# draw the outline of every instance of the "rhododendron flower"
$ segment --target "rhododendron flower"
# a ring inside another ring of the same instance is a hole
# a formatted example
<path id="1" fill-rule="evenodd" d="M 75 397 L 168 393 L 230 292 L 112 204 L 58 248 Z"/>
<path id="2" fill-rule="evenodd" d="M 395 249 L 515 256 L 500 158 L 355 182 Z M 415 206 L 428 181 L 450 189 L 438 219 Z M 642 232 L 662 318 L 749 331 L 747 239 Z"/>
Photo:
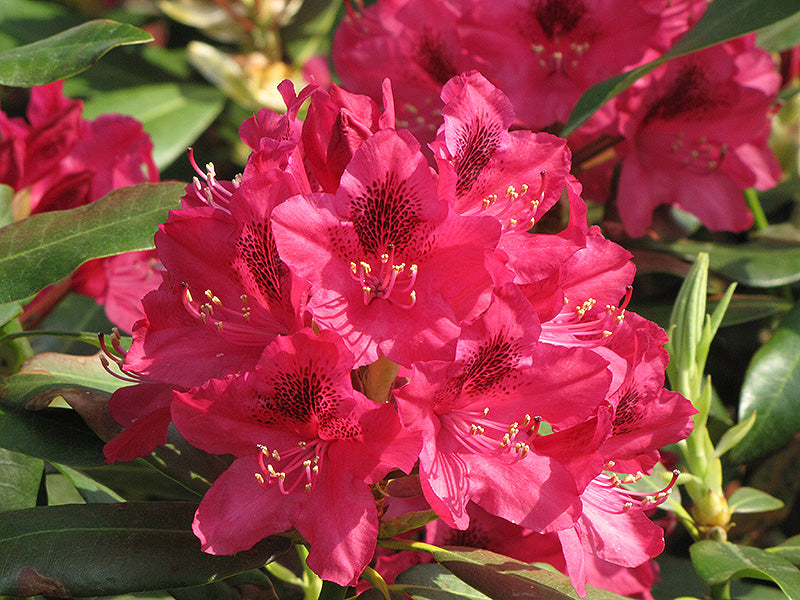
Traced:
<path id="1" fill-rule="evenodd" d="M 521 122 L 530 128 L 543 128 L 566 120 L 578 99 L 590 86 L 642 61 L 661 22 L 661 13 L 643 10 L 638 0 L 609 0 L 588 3 L 581 0 L 522 0 L 432 2 L 424 0 L 382 0 L 358 13 L 349 12 L 336 34 L 332 52 L 336 70 L 346 88 L 378 98 L 380 81 L 387 76 L 395 83 L 399 126 L 410 128 L 423 142 L 431 139 L 441 105 L 437 99 L 440 87 L 461 72 L 476 69 L 508 95 Z M 382 56 L 378 67 L 374 56 Z"/>
<path id="2" fill-rule="evenodd" d="M 475 510 L 504 520 L 497 529 L 544 542 L 548 559 L 566 571 L 580 591 L 594 570 L 640 569 L 662 547 L 663 536 L 643 511 L 666 497 L 642 498 L 625 486 L 658 460 L 658 447 L 688 434 L 693 409 L 681 396 L 664 391 L 664 332 L 637 317 L 624 318 L 634 270 L 629 253 L 588 226 L 579 182 L 569 174 L 570 156 L 563 139 L 510 129 L 516 117 L 507 97 L 475 71 L 450 78 L 441 92 L 443 118 L 427 159 L 418 140 L 395 117 L 390 83 L 382 84 L 384 111 L 366 97 L 309 86 L 298 93 L 286 82 L 280 90 L 288 109 L 284 116 L 263 110 L 241 125 L 240 136 L 253 151 L 241 176 L 220 182 L 210 164 L 199 175 L 155 238 L 166 273 L 163 285 L 143 298 L 145 318 L 136 325 L 132 348 L 117 361 L 133 384 L 112 397 L 112 412 L 126 430 L 105 447 L 110 460 L 136 456 L 165 441 L 170 419 L 188 442 L 206 451 L 236 458 L 201 501 L 193 527 L 205 551 L 219 555 L 248 549 L 264 537 L 293 529 L 310 544 L 309 567 L 325 579 L 351 586 L 374 554 L 380 521 L 433 509 L 447 525 L 468 533 Z M 393 496 L 395 469 L 413 472 L 403 495 Z M 623 557 L 620 543 L 629 527 L 636 527 L 631 555 Z M 306 120 L 298 119 L 303 102 L 311 101 Z M 561 230 L 560 208 L 570 210 L 566 226 Z M 564 199 L 552 221 L 546 213 Z"/>
<path id="3" fill-rule="evenodd" d="M 14 188 L 13 210 L 16 219 L 39 213 L 73 208 L 95 201 L 116 188 L 158 179 L 158 172 L 152 157 L 152 143 L 139 122 L 127 116 L 106 114 L 91 122 L 82 118 L 82 101 L 66 99 L 62 94 L 63 80 L 53 84 L 32 88 L 26 119 L 9 117 L 0 110 L 0 182 Z M 160 268 L 154 252 L 141 252 L 118 257 L 112 257 L 91 261 L 79 268 L 72 283 L 74 291 L 91 296 L 106 307 L 106 313 L 113 322 L 128 331 L 141 315 L 137 305 L 138 299 L 161 283 Z M 33 302 L 29 311 L 48 302 L 41 300 Z"/>
<path id="4" fill-rule="evenodd" d="M 660 17 L 642 9 L 638 0 L 606 0 L 591 2 L 580 0 L 501 0 L 497 2 L 477 2 L 459 26 L 465 48 L 477 50 L 486 65 L 478 68 L 508 95 L 522 123 L 531 128 L 543 128 L 556 123 L 565 123 L 578 99 L 589 87 L 639 63 L 649 46 L 651 37 L 659 27 Z"/>
<path id="5" fill-rule="evenodd" d="M 305 329 L 293 335 L 277 338 L 265 351 L 255 370 L 221 380 L 212 379 L 202 387 L 183 393 L 176 392 L 172 412 L 176 426 L 189 442 L 206 451 L 238 457 L 203 498 L 192 526 L 207 553 L 226 554 L 247 549 L 266 536 L 283 532 L 293 526 L 310 544 L 309 566 L 323 578 L 345 585 L 353 584 L 374 553 L 378 522 L 375 501 L 368 485 L 380 480 L 391 468 L 411 470 L 419 451 L 419 439 L 413 432 L 403 431 L 393 405 L 378 405 L 352 389 L 350 374 L 354 360 L 338 336 L 328 330 L 316 335 Z"/>
<path id="6" fill-rule="evenodd" d="M 767 114 L 776 98 L 780 80 L 770 54 L 753 46 L 753 37 L 739 39 L 673 60 L 652 73 L 619 108 L 625 114 L 621 131 L 627 140 L 618 148 L 623 160 L 617 199 L 623 224 L 631 236 L 642 236 L 650 225 L 653 211 L 659 204 L 672 204 L 697 216 L 711 230 L 743 231 L 752 224 L 752 215 L 745 205 L 742 190 L 749 187 L 766 189 L 776 184 L 780 174 L 779 165 L 766 144 L 769 125 Z"/>
<path id="7" fill-rule="evenodd" d="M 395 392 L 405 423 L 423 432 L 424 445 L 420 460 L 420 478 L 426 499 L 446 523 L 457 528 L 466 528 L 469 520 L 466 509 L 470 500 L 491 513 L 539 531 L 567 527 L 574 521 L 578 489 L 571 474 L 560 464 L 539 453 L 535 441 L 542 418 L 556 428 L 564 420 L 589 415 L 603 399 L 610 378 L 604 360 L 579 348 L 566 349 L 538 344 L 539 327 L 535 312 L 519 291 L 510 284 L 497 291 L 494 302 L 482 317 L 462 330 L 454 362 L 435 361 L 415 363 L 410 383 Z M 513 481 L 533 482 L 531 489 L 521 495 Z"/>
<path id="8" fill-rule="evenodd" d="M 487 217 L 462 217 L 451 211 L 447 197 L 442 197 L 416 140 L 404 131 L 383 130 L 368 138 L 358 149 L 343 174 L 336 196 L 324 194 L 291 198 L 273 210 L 273 230 L 280 255 L 293 270 L 311 284 L 308 308 L 320 325 L 340 332 L 357 355 L 357 365 L 369 364 L 382 355 L 404 366 L 421 357 L 446 358 L 452 356 L 460 322 L 478 315 L 488 304 L 491 280 L 484 264 L 498 241 L 499 222 Z M 452 277 L 455 271 L 470 272 L 470 278 Z"/>
<path id="9" fill-rule="evenodd" d="M 565 140 L 545 133 L 536 134 L 529 131 L 508 131 L 515 118 L 514 109 L 506 96 L 475 71 L 453 78 L 443 87 L 441 97 L 445 105 L 442 111 L 443 123 L 436 140 L 431 146 L 436 156 L 441 178 L 455 176 L 455 210 L 462 214 L 481 214 L 494 216 L 507 227 L 518 226 L 526 231 L 558 201 L 563 191 L 570 164 L 570 156 Z"/>

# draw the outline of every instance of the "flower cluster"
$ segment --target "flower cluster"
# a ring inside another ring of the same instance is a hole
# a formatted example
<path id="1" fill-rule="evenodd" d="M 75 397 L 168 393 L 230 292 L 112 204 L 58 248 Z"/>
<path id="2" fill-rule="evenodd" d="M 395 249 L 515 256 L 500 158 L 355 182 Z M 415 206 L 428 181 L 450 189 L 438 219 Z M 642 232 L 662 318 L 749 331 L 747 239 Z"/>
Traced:
<path id="1" fill-rule="evenodd" d="M 577 0 L 449 0 L 443 3 L 426 0 L 381 0 L 360 12 L 351 8 L 335 38 L 333 56 L 337 72 L 348 89 L 377 97 L 383 77 L 390 77 L 397 87 L 398 122 L 425 141 L 433 139 L 442 105 L 438 98 L 439 87 L 454 75 L 474 68 L 508 95 L 516 113 L 517 125 L 533 129 L 560 130 L 579 98 L 592 85 L 654 59 L 669 49 L 701 16 L 708 3 L 691 0 L 611 0 L 600 2 Z M 580 158 L 575 171 L 587 189 L 589 199 L 603 203 L 615 199 L 624 230 L 633 237 L 643 236 L 651 225 L 655 208 L 670 204 L 692 213 L 710 230 L 744 231 L 754 222 L 741 191 L 747 188 L 767 189 L 777 184 L 780 174 L 779 164 L 767 146 L 770 113 L 781 81 L 770 54 L 754 46 L 753 35 L 668 62 L 604 108 L 570 138 L 570 144 Z"/>
<path id="2" fill-rule="evenodd" d="M 307 564 L 324 579 L 352 585 L 374 556 L 380 521 L 431 508 L 448 527 L 467 531 L 477 510 L 549 541 L 579 592 L 595 576 L 596 563 L 633 572 L 663 549 L 663 533 L 644 513 L 664 500 L 674 480 L 658 493 L 644 496 L 625 487 L 659 462 L 658 448 L 688 435 L 695 410 L 685 398 L 664 389 L 666 335 L 656 325 L 626 310 L 634 268 L 629 253 L 587 226 L 580 185 L 570 174 L 570 154 L 565 141 L 549 134 L 508 130 L 516 118 L 510 100 L 476 71 L 450 78 L 441 90 L 442 122 L 426 156 L 419 141 L 395 120 L 393 89 L 387 80 L 382 87 L 383 106 L 334 86 L 327 91 L 310 86 L 297 94 L 287 81 L 279 87 L 288 109 L 284 116 L 265 109 L 244 123 L 239 132 L 252 151 L 241 177 L 220 181 L 209 164 L 156 235 L 157 251 L 166 271 L 164 284 L 142 300 L 146 318 L 135 324 L 132 347 L 118 363 L 136 385 L 123 388 L 112 397 L 112 414 L 127 428 L 105 447 L 109 462 L 144 455 L 165 442 L 170 421 L 191 444 L 208 452 L 236 457 L 202 500 L 192 527 L 208 553 L 244 551 L 264 537 L 294 528 L 311 546 Z M 393 494 L 387 481 L 401 477 L 401 471 L 418 480 L 418 495 Z M 307 118 L 300 122 L 297 111 L 307 101 Z M 563 229 L 559 213 L 569 210 Z"/>
<path id="3" fill-rule="evenodd" d="M 19 220 L 33 214 L 69 209 L 91 203 L 117 188 L 158 179 L 158 171 L 152 157 L 152 143 L 139 122 L 130 117 L 114 114 L 102 115 L 92 122 L 82 118 L 83 102 L 65 98 L 62 94 L 63 81 L 32 89 L 26 119 L 9 117 L 0 110 L 0 182 L 13 188 L 12 210 L 14 219 Z M 104 306 L 110 320 L 127 331 L 142 316 L 137 299 L 160 284 L 161 279 L 155 251 L 142 251 L 86 262 L 70 279 L 70 289 L 92 297 Z M 25 309 L 29 314 L 48 302 L 47 289 Z"/>

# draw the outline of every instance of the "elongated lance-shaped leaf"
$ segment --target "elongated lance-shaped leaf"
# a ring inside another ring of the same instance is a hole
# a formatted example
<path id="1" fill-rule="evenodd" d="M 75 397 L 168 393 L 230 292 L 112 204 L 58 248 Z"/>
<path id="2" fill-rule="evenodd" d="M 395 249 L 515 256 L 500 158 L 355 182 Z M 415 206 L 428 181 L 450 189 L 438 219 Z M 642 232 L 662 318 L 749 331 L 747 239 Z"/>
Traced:
<path id="1" fill-rule="evenodd" d="M 0 513 L 0 554 L 3 558 L 3 568 L 0 572 L 0 594 L 25 597 L 39 594 L 60 597 L 83 597 L 201 585 L 258 567 L 272 560 L 276 554 L 288 548 L 289 542 L 284 538 L 267 538 L 248 551 L 226 556 L 215 556 L 201 552 L 199 541 L 192 532 L 191 525 L 197 504 L 180 502 L 137 502 L 109 504 L 79 504 L 43 507 Z"/>
<path id="2" fill-rule="evenodd" d="M 437 561 L 464 582 L 495 600 L 563 600 L 580 598 L 572 587 L 568 577 L 560 573 L 541 568 L 504 556 L 484 550 L 450 547 L 434 549 L 432 553 Z M 622 596 L 603 590 L 587 586 L 586 600 L 622 600 Z"/>
<path id="3" fill-rule="evenodd" d="M 768 342 L 755 353 L 746 372 L 739 403 L 739 420 L 743 421 L 757 411 L 757 417 L 752 428 L 729 454 L 732 461 L 738 463 L 753 460 L 776 450 L 789 441 L 800 429 L 800 304 L 797 304 L 781 323 Z"/>
<path id="4" fill-rule="evenodd" d="M 797 0 L 714 0 L 694 27 L 667 52 L 656 60 L 597 84 L 584 93 L 574 108 L 562 133 L 565 136 L 573 132 L 607 102 L 628 88 L 637 80 L 671 59 L 691 53 L 743 35 L 773 24 L 791 16 L 798 12 Z"/>
<path id="5" fill-rule="evenodd" d="M 153 37 L 149 33 L 130 25 L 103 19 L 82 24 L 45 39 L 0 53 L 0 84 L 11 86 L 28 87 L 43 85 L 77 74 L 87 69 L 108 51 L 117 46 L 143 43 L 152 41 Z"/>
<path id="6" fill-rule="evenodd" d="M 145 183 L 115 190 L 96 202 L 69 210 L 38 214 L 0 229 L 0 302 L 8 302 L 24 298 L 65 277 L 87 260 L 132 251 L 154 248 L 153 237 L 159 223 L 166 220 L 169 209 L 177 208 L 185 184 L 177 182 Z"/>

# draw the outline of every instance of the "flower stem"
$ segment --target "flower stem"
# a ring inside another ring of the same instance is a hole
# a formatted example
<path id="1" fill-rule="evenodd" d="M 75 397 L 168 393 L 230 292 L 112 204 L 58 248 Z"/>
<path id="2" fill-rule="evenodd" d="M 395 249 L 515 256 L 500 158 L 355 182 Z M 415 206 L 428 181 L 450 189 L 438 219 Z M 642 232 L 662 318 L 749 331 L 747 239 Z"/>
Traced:
<path id="1" fill-rule="evenodd" d="M 754 222 L 756 230 L 760 231 L 765 229 L 770 225 L 759 201 L 756 191 L 752 188 L 749 188 L 744 191 L 746 202 L 754 217 Z"/>
<path id="2" fill-rule="evenodd" d="M 389 589 L 384 579 L 376 570 L 369 566 L 367 566 L 362 574 L 362 578 L 368 581 L 373 587 L 381 592 L 385 600 L 391 600 L 391 597 Z"/>
<path id="3" fill-rule="evenodd" d="M 378 544 L 386 548 L 401 550 L 408 550 L 422 552 L 426 552 L 433 554 L 441 550 L 439 547 L 422 542 L 395 538 L 388 538 L 386 539 L 379 539 Z"/>

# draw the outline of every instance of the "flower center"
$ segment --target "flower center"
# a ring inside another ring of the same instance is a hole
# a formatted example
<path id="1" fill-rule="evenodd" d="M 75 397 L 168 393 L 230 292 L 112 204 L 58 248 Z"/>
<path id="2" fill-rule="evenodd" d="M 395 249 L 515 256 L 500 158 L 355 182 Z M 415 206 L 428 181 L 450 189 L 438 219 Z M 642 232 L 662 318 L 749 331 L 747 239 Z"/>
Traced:
<path id="1" fill-rule="evenodd" d="M 395 262 L 395 245 L 390 243 L 380 256 L 375 267 L 366 261 L 352 262 L 350 266 L 353 278 L 360 283 L 363 293 L 364 304 L 367 305 L 377 298 L 387 300 L 403 308 L 412 308 L 416 302 L 416 291 L 414 290 L 418 269 L 416 264 L 407 265 L 403 262 Z"/>
<path id="2" fill-rule="evenodd" d="M 320 440 L 314 440 L 309 442 L 299 441 L 297 446 L 280 453 L 276 448 L 271 450 L 265 445 L 257 445 L 258 450 L 257 459 L 261 471 L 254 474 L 255 478 L 264 486 L 277 485 L 281 493 L 285 495 L 292 493 L 302 485 L 306 493 L 310 492 L 319 474 L 326 448 L 326 444 Z"/>
<path id="3" fill-rule="evenodd" d="M 453 435 L 468 452 L 486 455 L 509 455 L 516 460 L 523 459 L 530 451 L 532 441 L 538 434 L 543 419 L 539 416 L 533 417 L 526 413 L 520 421 L 515 421 L 509 424 L 499 422 L 488 417 L 490 411 L 489 407 L 485 407 L 480 413 L 467 409 L 458 409 L 441 416 L 442 427 L 448 429 Z"/>
<path id="4" fill-rule="evenodd" d="M 629 302 L 632 294 L 632 286 L 627 286 L 625 296 L 620 306 L 606 305 L 604 312 L 594 310 L 597 301 L 593 298 L 589 298 L 572 311 L 562 312 L 550 321 L 542 323 L 542 331 L 540 340 L 557 345 L 582 346 L 595 347 L 604 344 L 607 339 L 624 320 L 625 309 Z M 565 305 L 569 300 L 565 298 Z"/>
<path id="5" fill-rule="evenodd" d="M 596 500 L 595 504 L 610 508 L 614 514 L 618 514 L 632 510 L 645 510 L 659 505 L 666 501 L 680 474 L 679 470 L 673 470 L 670 482 L 663 488 L 654 492 L 641 492 L 628 489 L 622 486 L 634 483 L 642 479 L 643 475 L 640 471 L 634 475 L 627 475 L 622 478 L 613 473 L 602 473 L 592 481 L 584 493 L 595 496 Z M 605 467 L 612 468 L 614 464 L 611 460 Z"/>
<path id="6" fill-rule="evenodd" d="M 277 333 L 283 330 L 284 326 L 269 322 L 264 318 L 268 313 L 260 310 L 253 313 L 246 293 L 240 296 L 241 306 L 235 309 L 224 305 L 222 301 L 209 289 L 204 292 L 205 302 L 200 302 L 195 300 L 187 285 L 182 295 L 183 305 L 190 314 L 204 324 L 214 329 L 226 339 L 238 345 L 265 345 L 272 341 Z"/>

